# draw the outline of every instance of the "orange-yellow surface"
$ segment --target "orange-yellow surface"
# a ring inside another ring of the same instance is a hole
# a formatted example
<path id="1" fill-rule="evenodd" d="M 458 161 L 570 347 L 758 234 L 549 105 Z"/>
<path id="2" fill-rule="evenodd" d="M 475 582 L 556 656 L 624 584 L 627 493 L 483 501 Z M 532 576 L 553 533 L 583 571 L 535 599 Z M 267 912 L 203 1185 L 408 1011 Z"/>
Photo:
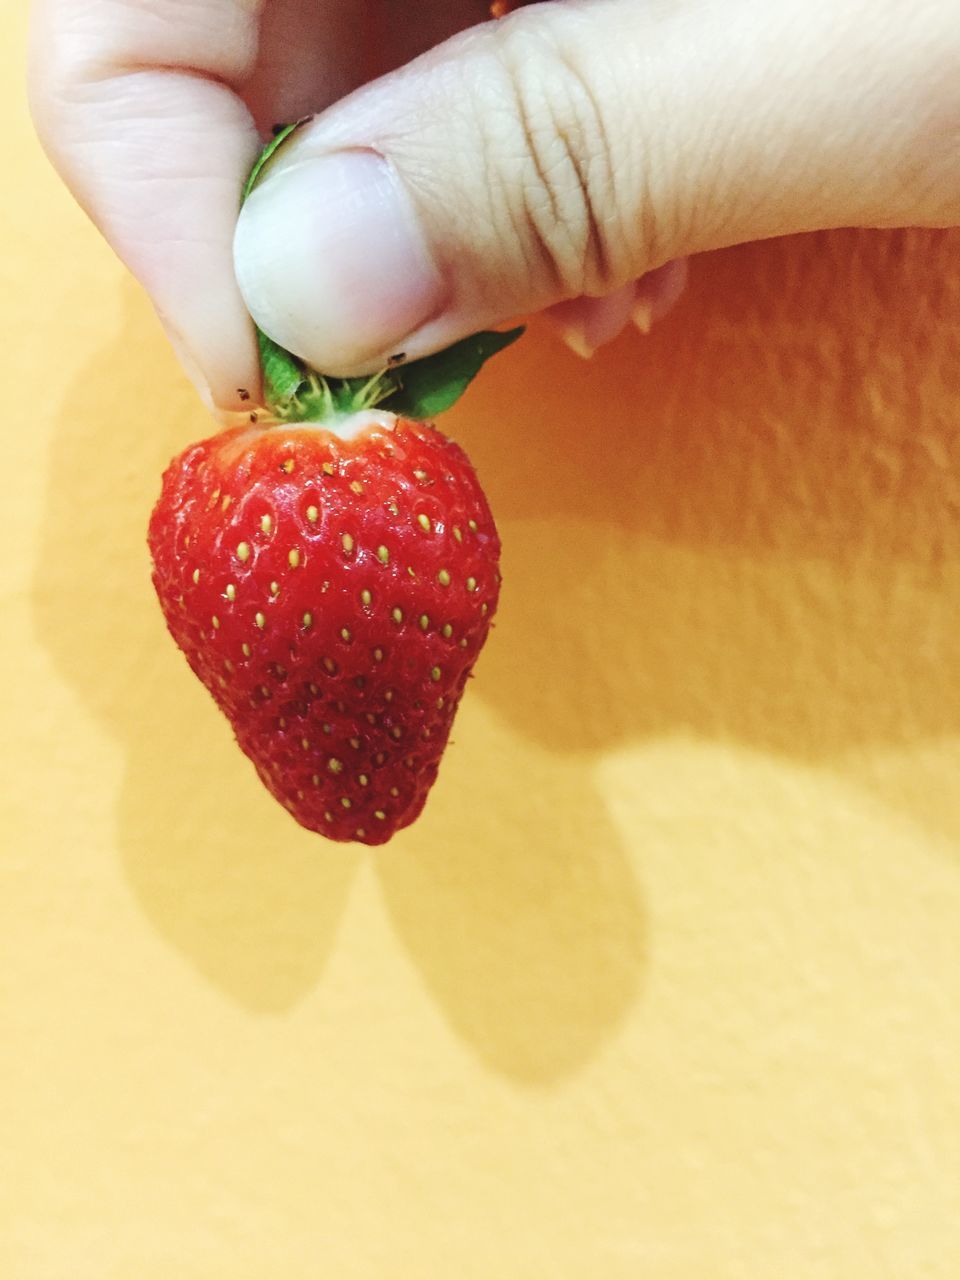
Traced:
<path id="1" fill-rule="evenodd" d="M 143 532 L 163 464 L 208 425 L 143 298 L 56 183 L 31 138 L 20 86 L 22 14 L 4 13 L 5 196 L 0 207 L 1 358 L 6 394 L 0 534 L 2 718 L 0 741 L 0 1275 L 15 1280 L 804 1280 L 957 1280 L 960 1262 L 960 236 L 838 233 L 728 251 L 696 262 L 689 297 L 647 340 L 631 334 L 588 365 L 537 329 L 495 364 L 448 421 L 484 476 L 506 543 L 503 608 L 424 819 L 381 853 L 331 846 L 299 830 L 260 787 L 211 702 L 167 639 L 151 592 Z"/>

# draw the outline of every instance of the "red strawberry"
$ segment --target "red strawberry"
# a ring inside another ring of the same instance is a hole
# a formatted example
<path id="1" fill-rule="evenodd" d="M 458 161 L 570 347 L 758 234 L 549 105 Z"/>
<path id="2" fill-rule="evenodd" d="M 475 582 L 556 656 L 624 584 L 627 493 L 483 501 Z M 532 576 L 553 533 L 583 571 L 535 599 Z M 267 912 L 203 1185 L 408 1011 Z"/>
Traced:
<path id="1" fill-rule="evenodd" d="M 303 826 L 337 839 L 379 844 L 418 816 L 434 779 L 467 678 L 486 637 L 497 604 L 499 539 L 486 501 L 466 454 L 432 426 L 369 409 L 333 429 L 287 424 L 233 428 L 187 449 L 167 470 L 149 531 L 156 589 L 170 631 L 196 673 L 230 720 L 241 748 L 252 759 L 264 784 Z"/>
<path id="2" fill-rule="evenodd" d="M 497 602 L 499 539 L 485 498 L 465 453 L 425 421 L 455 402 L 485 360 L 520 336 L 519 331 L 477 334 L 427 359 L 404 365 L 401 354 L 373 379 L 326 379 L 258 332 L 267 412 L 189 448 L 168 467 L 149 529 L 155 586 L 169 629 L 193 669 L 221 707 L 266 786 L 303 826 L 336 839 L 378 844 L 418 817 L 434 779 L 467 678 L 487 635 Z M 278 128 L 251 171 L 243 197 L 249 194 L 275 152 L 305 121 Z"/>

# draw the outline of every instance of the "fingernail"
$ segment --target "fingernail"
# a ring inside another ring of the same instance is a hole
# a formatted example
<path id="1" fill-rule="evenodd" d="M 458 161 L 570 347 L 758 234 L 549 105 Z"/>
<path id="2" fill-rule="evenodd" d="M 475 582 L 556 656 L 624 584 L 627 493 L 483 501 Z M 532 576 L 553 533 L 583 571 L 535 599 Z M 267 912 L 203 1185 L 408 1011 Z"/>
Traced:
<path id="1" fill-rule="evenodd" d="M 257 324 L 277 342 L 325 372 L 340 374 L 361 372 L 443 308 L 446 291 L 409 197 L 388 163 L 370 150 L 349 150 L 276 165 L 245 203 L 239 218 L 234 245 L 237 276 L 246 304 Z"/>
<path id="2" fill-rule="evenodd" d="M 582 325 L 572 324 L 561 328 L 560 335 L 563 341 L 573 353 L 585 360 L 591 359 L 595 353 L 596 348 L 588 343 L 585 338 Z"/>
<path id="3" fill-rule="evenodd" d="M 675 259 L 641 277 L 636 285 L 636 302 L 631 313 L 633 324 L 643 334 L 649 334 L 654 324 L 671 310 L 684 291 L 688 277 L 688 259 Z"/>
<path id="4" fill-rule="evenodd" d="M 635 284 L 631 282 L 612 293 L 599 297 L 582 297 L 557 304 L 550 308 L 549 314 L 559 328 L 561 337 L 569 348 L 584 359 L 588 359 L 599 349 L 615 339 L 629 321 L 635 302 Z"/>
<path id="5" fill-rule="evenodd" d="M 637 302 L 631 313 L 631 318 L 634 325 L 642 334 L 646 335 L 650 333 L 653 322 L 653 306 L 649 299 L 644 298 Z"/>
<path id="6" fill-rule="evenodd" d="M 194 359 L 182 335 L 162 314 L 160 319 L 170 343 L 186 375 L 195 388 L 206 408 L 212 411 L 214 407 L 212 391 L 200 367 Z"/>

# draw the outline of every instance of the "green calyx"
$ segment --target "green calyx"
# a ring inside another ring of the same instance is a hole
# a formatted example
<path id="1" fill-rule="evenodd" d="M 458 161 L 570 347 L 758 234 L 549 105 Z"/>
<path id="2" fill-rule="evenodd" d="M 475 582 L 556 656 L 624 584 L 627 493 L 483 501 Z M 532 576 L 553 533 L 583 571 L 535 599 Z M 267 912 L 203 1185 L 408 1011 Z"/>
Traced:
<path id="1" fill-rule="evenodd" d="M 340 378 L 323 375 L 257 329 L 265 404 L 273 416 L 283 422 L 321 422 L 374 407 L 415 419 L 433 418 L 453 405 L 489 358 L 516 341 L 524 331 L 523 326 L 507 331 L 485 331 L 470 336 L 433 355 L 407 363 L 401 354 L 393 357 L 386 368 L 369 377 Z M 310 116 L 288 125 L 279 126 L 253 166 L 243 192 L 243 201 L 252 192 L 274 154 Z"/>

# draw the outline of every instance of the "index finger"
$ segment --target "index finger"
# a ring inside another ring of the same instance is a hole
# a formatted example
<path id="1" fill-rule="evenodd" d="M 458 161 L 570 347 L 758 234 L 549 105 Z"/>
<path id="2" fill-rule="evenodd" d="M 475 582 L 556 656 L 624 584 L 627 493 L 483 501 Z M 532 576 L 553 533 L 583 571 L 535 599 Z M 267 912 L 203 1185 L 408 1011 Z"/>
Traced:
<path id="1" fill-rule="evenodd" d="M 253 329 L 234 279 L 232 241 L 242 183 L 261 145 L 251 115 L 236 91 L 256 61 L 259 0 L 37 0 L 32 15 L 30 61 L 30 104 L 42 143 L 65 181 L 123 261 L 148 291 L 170 336 L 211 407 L 239 409 L 238 387 L 258 388 L 259 372 Z"/>

